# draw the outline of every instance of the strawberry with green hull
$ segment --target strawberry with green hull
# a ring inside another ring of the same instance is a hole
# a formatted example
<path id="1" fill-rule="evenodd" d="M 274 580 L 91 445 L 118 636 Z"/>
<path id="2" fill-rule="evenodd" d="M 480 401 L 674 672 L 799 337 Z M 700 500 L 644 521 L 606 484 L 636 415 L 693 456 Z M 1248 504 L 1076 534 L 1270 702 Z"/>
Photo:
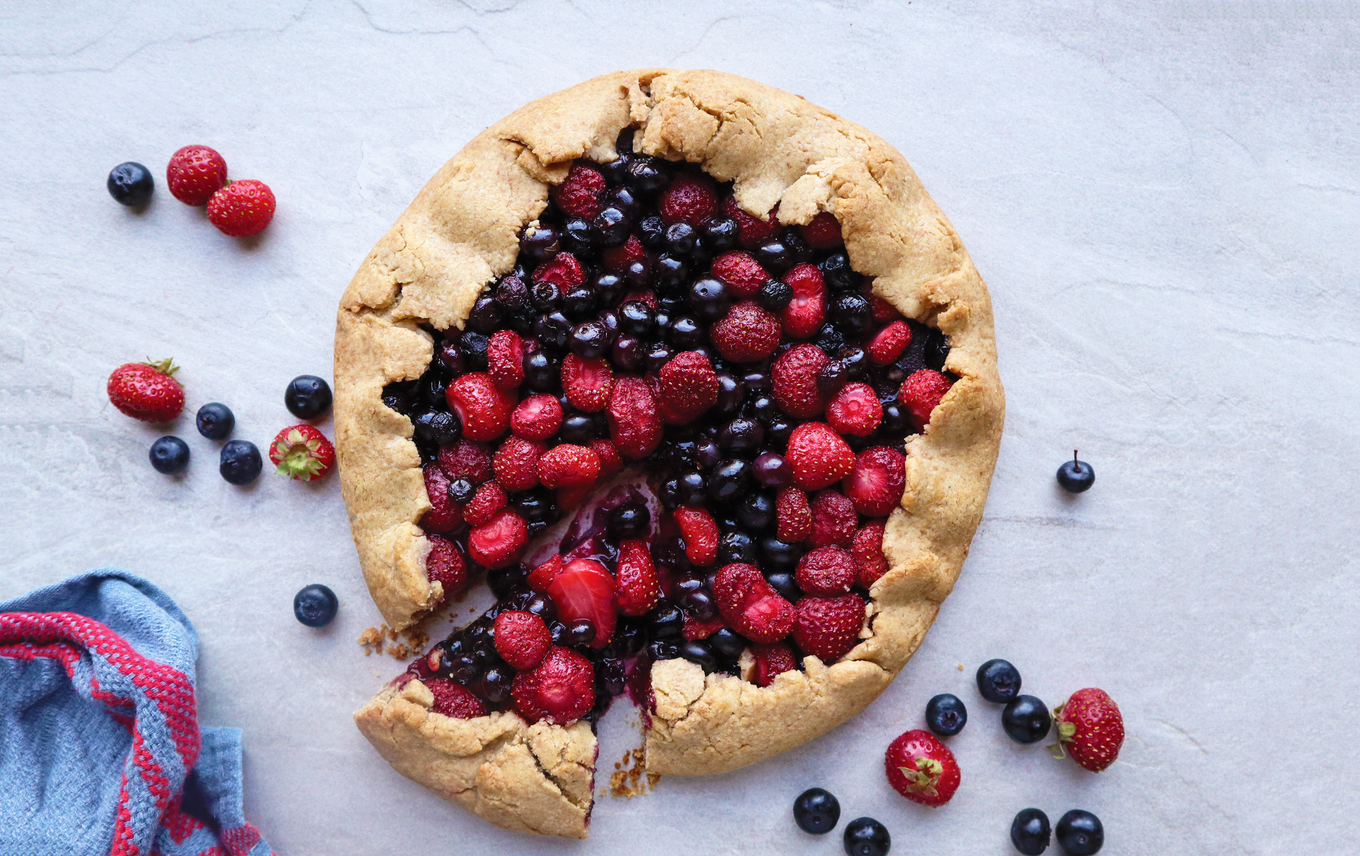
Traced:
<path id="1" fill-rule="evenodd" d="M 120 366 L 111 373 L 107 385 L 107 393 L 111 403 L 122 413 L 138 420 L 151 423 L 161 423 L 173 421 L 181 414 L 184 404 L 184 388 L 173 376 L 178 370 L 171 358 L 154 362 L 149 359 L 144 363 L 130 363 Z"/>
<path id="2" fill-rule="evenodd" d="M 953 753 L 939 738 L 927 731 L 918 729 L 905 732 L 889 744 L 885 757 L 885 768 L 888 780 L 895 790 L 909 800 L 930 807 L 939 807 L 949 802 L 960 784 L 961 772 Z"/>
<path id="3" fill-rule="evenodd" d="M 284 429 L 277 434 L 270 446 L 269 458 L 276 466 L 276 473 L 301 481 L 308 482 L 319 479 L 331 470 L 335 462 L 335 451 L 331 442 L 313 426 L 306 424 L 299 424 Z"/>
<path id="4" fill-rule="evenodd" d="M 1054 709 L 1054 717 L 1058 732 L 1058 742 L 1052 745 L 1055 757 L 1061 758 L 1065 750 L 1081 767 L 1095 773 L 1105 770 L 1117 759 L 1125 734 L 1124 724 L 1119 708 L 1106 692 L 1097 688 L 1086 688 L 1077 691 L 1063 704 Z"/>

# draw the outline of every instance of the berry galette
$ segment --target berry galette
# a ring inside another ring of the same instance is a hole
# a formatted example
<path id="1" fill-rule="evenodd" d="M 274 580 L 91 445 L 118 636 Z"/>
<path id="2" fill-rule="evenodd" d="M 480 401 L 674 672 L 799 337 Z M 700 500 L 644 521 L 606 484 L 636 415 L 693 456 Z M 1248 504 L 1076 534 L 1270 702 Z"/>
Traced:
<path id="1" fill-rule="evenodd" d="M 497 602 L 479 618 L 426 650 L 355 717 L 361 731 L 398 771 L 503 828 L 584 838 L 592 809 L 596 719 L 622 694 L 643 707 L 648 772 L 683 775 L 728 772 L 804 743 L 854 716 L 884 689 L 916 649 L 956 579 L 983 510 L 1003 423 L 989 296 L 962 243 L 900 155 L 874 134 L 785 92 L 719 72 L 642 71 L 610 74 L 529 104 L 479 135 L 440 170 L 363 263 L 340 304 L 336 348 L 336 439 L 343 490 L 365 578 L 387 624 L 406 628 L 483 578 Z"/>

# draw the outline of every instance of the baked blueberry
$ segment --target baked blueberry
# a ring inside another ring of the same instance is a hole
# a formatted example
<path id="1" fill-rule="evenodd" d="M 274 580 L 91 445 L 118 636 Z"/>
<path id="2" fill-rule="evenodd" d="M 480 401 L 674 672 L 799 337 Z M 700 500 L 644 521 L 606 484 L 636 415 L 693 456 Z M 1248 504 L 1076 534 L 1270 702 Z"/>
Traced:
<path id="1" fill-rule="evenodd" d="M 319 377 L 310 375 L 303 375 L 294 378 L 288 385 L 285 391 L 285 405 L 289 412 L 299 419 L 310 420 L 318 418 L 330 410 L 333 398 L 331 388 L 325 380 Z"/>
<path id="2" fill-rule="evenodd" d="M 440 410 L 427 410 L 412 416 L 412 422 L 416 437 L 437 445 L 445 445 L 457 442 L 461 434 L 461 424 L 457 416 L 451 412 Z"/>
<path id="3" fill-rule="evenodd" d="M 940 736 L 952 736 L 958 734 L 966 724 L 967 712 L 964 704 L 956 695 L 945 693 L 931 697 L 926 707 L 926 723 L 932 732 Z"/>
<path id="4" fill-rule="evenodd" d="M 1003 727 L 1009 737 L 1019 743 L 1026 744 L 1038 742 L 1047 736 L 1051 727 L 1051 717 L 1047 707 L 1039 698 L 1029 695 L 1020 695 L 1008 702 L 1003 709 L 1001 718 Z"/>
<path id="5" fill-rule="evenodd" d="M 834 828 L 839 821 L 840 811 L 839 802 L 834 795 L 822 788 L 811 788 L 802 793 L 795 801 L 793 808 L 795 822 L 803 831 L 814 834 L 825 834 Z"/>
<path id="6" fill-rule="evenodd" d="M 154 191 L 154 180 L 150 171 L 138 162 L 125 162 L 113 168 L 107 177 L 107 188 L 111 196 L 122 205 L 133 207 L 142 205 L 149 201 Z"/>
<path id="7" fill-rule="evenodd" d="M 848 856 L 886 856 L 890 848 L 890 836 L 885 826 L 873 818 L 862 817 L 848 822 L 843 838 L 844 848 Z"/>
<path id="8" fill-rule="evenodd" d="M 1061 849 L 1069 856 L 1093 856 L 1103 847 L 1103 826 L 1098 817 L 1089 811 L 1074 809 L 1065 813 L 1059 820 L 1055 828 L 1056 838 Z"/>
<path id="9" fill-rule="evenodd" d="M 312 584 L 303 588 L 295 595 L 293 607 L 295 616 L 299 622 L 310 627 L 322 627 L 328 625 L 336 616 L 339 600 L 330 588 L 321 584 Z"/>
<path id="10" fill-rule="evenodd" d="M 252 483 L 259 475 L 262 468 L 262 459 L 258 448 L 252 442 L 241 440 L 231 440 L 223 446 L 220 455 L 219 473 L 227 482 L 238 486 Z"/>
<path id="11" fill-rule="evenodd" d="M 1025 856 L 1038 856 L 1044 852 L 1050 843 L 1051 833 L 1049 819 L 1044 812 L 1036 808 L 1026 808 L 1017 813 L 1012 824 L 1010 834 L 1012 842 L 1017 851 Z"/>
<path id="12" fill-rule="evenodd" d="M 1021 676 L 1017 669 L 1009 662 L 1001 659 L 992 659 L 979 666 L 976 677 L 979 691 L 986 700 L 998 703 L 1006 703 L 1018 696 L 1021 686 Z"/>
<path id="13" fill-rule="evenodd" d="M 155 470 L 163 474 L 176 474 L 181 472 L 188 466 L 190 455 L 190 449 L 183 440 L 174 436 L 165 436 L 156 440 L 152 445 L 149 453 L 150 463 Z"/>
<path id="14" fill-rule="evenodd" d="M 1093 468 L 1089 463 L 1078 460 L 1075 450 L 1073 460 L 1065 462 L 1057 471 L 1057 480 L 1060 486 L 1065 490 L 1072 493 L 1079 493 L 1084 492 L 1092 487 L 1095 477 Z"/>
<path id="15" fill-rule="evenodd" d="M 610 511 L 606 526 L 609 536 L 616 541 L 640 538 L 646 535 L 649 529 L 651 516 L 646 504 L 640 501 L 626 501 Z"/>

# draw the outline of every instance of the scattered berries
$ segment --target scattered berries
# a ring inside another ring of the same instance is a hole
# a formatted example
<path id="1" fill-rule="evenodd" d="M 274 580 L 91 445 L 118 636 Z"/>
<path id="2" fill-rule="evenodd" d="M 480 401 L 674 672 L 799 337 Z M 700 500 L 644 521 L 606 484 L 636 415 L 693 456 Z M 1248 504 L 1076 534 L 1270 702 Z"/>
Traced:
<path id="1" fill-rule="evenodd" d="M 125 162 L 113 168 L 109 173 L 106 184 L 108 191 L 114 200 L 125 206 L 134 207 L 143 205 L 149 201 L 154 191 L 154 180 L 150 171 L 142 164 L 135 162 Z"/>
<path id="2" fill-rule="evenodd" d="M 174 197 L 187 205 L 198 206 L 205 205 L 227 182 L 227 166 L 221 155 L 209 147 L 201 145 L 190 145 L 177 150 L 171 157 L 167 167 L 167 186 Z"/>
<path id="3" fill-rule="evenodd" d="M 883 415 L 882 405 L 871 387 L 863 383 L 850 383 L 843 387 L 835 396 L 827 407 L 827 420 L 840 434 L 858 437 L 866 437 L 873 433 L 881 423 Z"/>
<path id="4" fill-rule="evenodd" d="M 780 342 L 781 330 L 779 319 L 752 300 L 742 300 L 734 305 L 725 317 L 716 322 L 710 330 L 710 339 L 723 358 L 735 363 L 750 363 L 762 360 L 774 353 Z"/>
<path id="5" fill-rule="evenodd" d="M 582 717 L 595 705 L 595 679 L 593 666 L 583 655 L 568 648 L 553 646 L 539 665 L 528 671 L 518 672 L 513 681 L 512 696 L 516 710 L 529 722 L 546 721 L 553 724 L 566 725 Z"/>
<path id="6" fill-rule="evenodd" d="M 332 405 L 333 397 L 329 384 L 322 378 L 310 375 L 304 375 L 293 378 L 286 388 L 284 399 L 286 408 L 294 417 L 305 420 L 316 420 L 329 411 Z"/>
<path id="7" fill-rule="evenodd" d="M 878 821 L 869 817 L 861 817 L 849 822 L 843 835 L 843 844 L 847 856 L 886 856 L 890 849 L 891 839 L 886 827 Z"/>
<path id="8" fill-rule="evenodd" d="M 1040 856 L 1047 848 L 1050 842 L 1051 832 L 1048 816 L 1038 808 L 1026 808 L 1017 813 L 1011 825 L 1011 840 L 1016 850 L 1025 856 Z"/>
<path id="9" fill-rule="evenodd" d="M 901 385 L 898 398 L 900 403 L 908 408 L 915 419 L 918 426 L 923 432 L 930 421 L 932 412 L 952 386 L 951 382 L 939 372 L 929 369 L 922 369 L 907 377 Z"/>
<path id="10" fill-rule="evenodd" d="M 954 736 L 962 730 L 967 721 L 967 712 L 964 703 L 954 694 L 942 693 L 931 698 L 926 707 L 926 717 L 927 727 L 938 736 Z"/>
<path id="11" fill-rule="evenodd" d="M 258 477 L 262 469 L 262 458 L 258 449 L 252 442 L 241 440 L 231 440 L 223 446 L 220 455 L 219 473 L 227 482 L 239 486 L 251 483 Z"/>
<path id="12" fill-rule="evenodd" d="M 792 467 L 794 485 L 805 490 L 817 490 L 829 486 L 851 474 L 855 461 L 855 455 L 843 438 L 824 422 L 806 422 L 795 428 L 790 437 L 786 457 Z"/>
<path id="13" fill-rule="evenodd" d="M 257 234 L 266 228 L 274 216 L 276 205 L 275 196 L 267 185 L 257 180 L 232 181 L 212 195 L 207 204 L 208 219 L 221 232 L 231 237 L 247 237 Z"/>
<path id="14" fill-rule="evenodd" d="M 296 480 L 307 482 L 317 480 L 329 472 L 335 462 L 335 449 L 331 442 L 313 426 L 303 423 L 281 430 L 271 443 L 269 457 L 276 466 L 276 472 Z"/>
<path id="15" fill-rule="evenodd" d="M 840 814 L 839 802 L 833 794 L 821 788 L 812 788 L 799 795 L 794 804 L 793 811 L 795 821 L 802 831 L 814 834 L 824 834 L 834 828 L 838 822 Z"/>
<path id="16" fill-rule="evenodd" d="M 497 652 L 511 667 L 519 671 L 531 669 L 541 663 L 552 646 L 551 637 L 545 622 L 540 616 L 524 611 L 510 610 L 499 614 L 494 621 L 493 630 L 494 645 Z"/>
<path id="17" fill-rule="evenodd" d="M 1074 449 L 1073 460 L 1065 462 L 1057 472 L 1057 479 L 1060 486 L 1065 490 L 1071 493 L 1082 493 L 1089 489 L 1094 483 L 1095 477 L 1093 468 L 1089 463 L 1081 461 L 1077 458 L 1077 453 Z"/>
<path id="18" fill-rule="evenodd" d="M 506 566 L 518 560 L 527 546 L 528 534 L 525 520 L 512 510 L 504 509 L 496 514 L 485 525 L 472 529 L 468 537 L 469 552 L 473 560 L 487 568 L 497 568 Z"/>
<path id="19" fill-rule="evenodd" d="M 510 416 L 516 404 L 514 397 L 494 384 L 486 373 L 468 373 L 458 377 L 449 383 L 445 393 L 448 405 L 461 420 L 463 436 L 473 441 L 487 441 L 495 439 L 505 432 L 509 426 Z"/>
<path id="20" fill-rule="evenodd" d="M 234 427 L 234 415 L 228 407 L 220 403 L 212 402 L 201 406 L 196 415 L 196 426 L 199 433 L 204 437 L 211 440 L 219 440 L 226 439 L 231 433 Z"/>
<path id="21" fill-rule="evenodd" d="M 331 623 L 337 614 L 338 600 L 331 588 L 321 584 L 311 584 L 298 591 L 294 598 L 293 607 L 295 616 L 300 623 L 310 627 L 323 627 Z"/>
<path id="22" fill-rule="evenodd" d="M 1018 695 L 1006 704 L 1002 711 L 1002 727 L 1010 738 L 1022 744 L 1030 744 L 1043 740 L 1048 734 L 1051 727 L 1051 717 L 1048 709 L 1039 698 L 1029 695 Z"/>
<path id="23" fill-rule="evenodd" d="M 889 745 L 885 757 L 885 765 L 888 781 L 901 795 L 914 802 L 931 807 L 939 807 L 949 802 L 960 784 L 960 769 L 952 752 L 943 742 L 926 730 L 912 730 L 900 735 Z"/>
<path id="24" fill-rule="evenodd" d="M 172 421 L 181 414 L 184 404 L 184 387 L 172 376 L 179 370 L 170 358 L 156 362 L 130 363 L 118 367 L 111 373 L 107 385 L 107 393 L 111 403 L 123 414 L 145 422 L 160 423 Z"/>
<path id="25" fill-rule="evenodd" d="M 977 671 L 976 678 L 980 694 L 987 700 L 996 703 L 1007 703 L 1019 695 L 1022 682 L 1021 676 L 1017 669 L 1010 662 L 1000 659 L 992 659 L 981 665 Z"/>
<path id="26" fill-rule="evenodd" d="M 802 651 L 818 657 L 826 664 L 834 663 L 854 647 L 865 618 L 865 602 L 859 594 L 852 593 L 834 597 L 802 597 L 796 605 L 796 620 L 792 631 L 794 639 Z"/>
<path id="27" fill-rule="evenodd" d="M 1064 814 L 1059 820 L 1055 828 L 1056 836 L 1059 845 L 1067 856 L 1093 856 L 1103 847 L 1103 826 L 1098 817 L 1089 811 L 1074 809 Z"/>
<path id="28" fill-rule="evenodd" d="M 1073 693 L 1066 702 L 1054 710 L 1054 717 L 1058 733 L 1058 743 L 1054 746 L 1059 756 L 1064 747 L 1078 765 L 1096 774 L 1107 768 L 1117 759 L 1125 734 L 1122 716 L 1118 707 L 1108 694 L 1097 688 L 1085 688 Z"/>
<path id="29" fill-rule="evenodd" d="M 156 440 L 150 448 L 149 455 L 151 465 L 159 473 L 171 475 L 180 473 L 187 467 L 190 457 L 190 451 L 188 445 L 180 438 L 173 436 L 165 436 Z"/>
<path id="30" fill-rule="evenodd" d="M 905 487 L 905 455 L 892 448 L 877 446 L 863 451 L 856 457 L 851 473 L 845 478 L 842 487 L 858 512 L 867 516 L 876 517 L 886 516 L 900 505 Z"/>

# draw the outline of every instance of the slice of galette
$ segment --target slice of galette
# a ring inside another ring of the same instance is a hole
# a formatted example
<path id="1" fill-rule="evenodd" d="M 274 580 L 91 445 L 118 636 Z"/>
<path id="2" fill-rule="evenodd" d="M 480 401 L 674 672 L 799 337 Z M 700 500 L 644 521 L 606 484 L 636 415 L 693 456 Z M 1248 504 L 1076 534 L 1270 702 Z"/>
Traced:
<path id="1" fill-rule="evenodd" d="M 723 773 L 802 744 L 852 717 L 883 690 L 917 647 L 955 581 L 984 507 L 1004 417 L 988 294 L 959 239 L 900 155 L 875 135 L 797 97 L 729 74 L 656 70 L 610 74 L 530 104 L 480 134 L 438 172 L 362 265 L 341 302 L 336 345 L 336 434 L 342 484 L 363 571 L 386 623 L 402 629 L 484 577 L 497 601 L 483 616 L 432 647 L 355 716 L 361 730 L 398 771 L 507 829 L 584 838 L 591 813 L 596 717 L 625 692 L 645 708 L 647 770 L 663 774 Z"/>

